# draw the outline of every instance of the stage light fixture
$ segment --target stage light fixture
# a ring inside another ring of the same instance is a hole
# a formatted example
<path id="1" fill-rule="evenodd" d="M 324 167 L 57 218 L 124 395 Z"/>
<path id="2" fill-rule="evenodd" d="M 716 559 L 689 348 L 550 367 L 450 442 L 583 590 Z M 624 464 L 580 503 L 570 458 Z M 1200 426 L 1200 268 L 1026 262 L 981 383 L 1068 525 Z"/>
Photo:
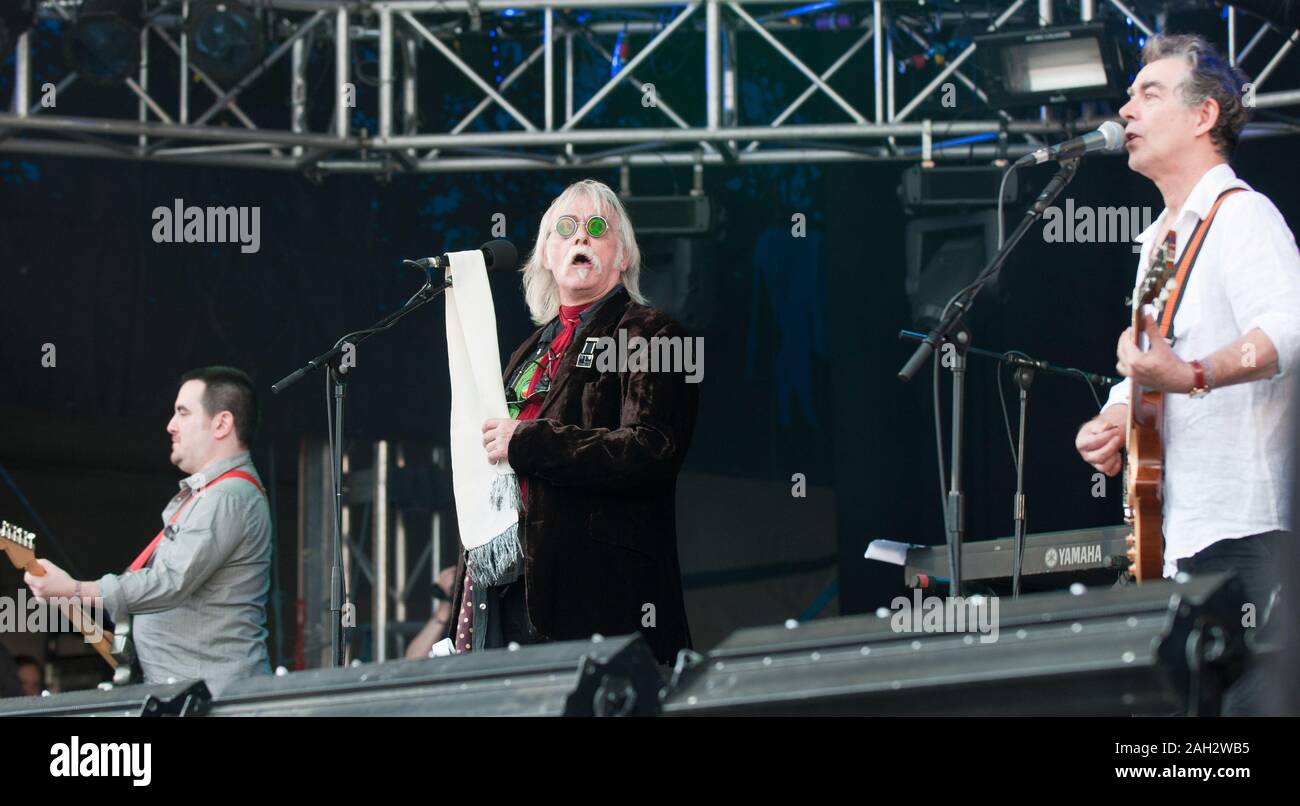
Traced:
<path id="1" fill-rule="evenodd" d="M 1122 96 L 1127 85 L 1126 61 L 1119 37 L 1112 34 L 1103 23 L 994 33 L 975 38 L 977 61 L 990 104 L 996 107 L 1049 104 Z"/>
<path id="2" fill-rule="evenodd" d="M 260 15 L 234 0 L 202 0 L 191 5 L 186 27 L 190 42 L 189 56 L 193 64 L 219 83 L 230 84 L 242 78 L 260 63 L 266 53 L 266 40 L 264 23 Z"/>
<path id="3" fill-rule="evenodd" d="M 120 83 L 138 69 L 140 54 L 140 3 L 136 0 L 85 0 L 65 39 L 66 56 L 80 77 L 91 83 L 103 86 Z"/>

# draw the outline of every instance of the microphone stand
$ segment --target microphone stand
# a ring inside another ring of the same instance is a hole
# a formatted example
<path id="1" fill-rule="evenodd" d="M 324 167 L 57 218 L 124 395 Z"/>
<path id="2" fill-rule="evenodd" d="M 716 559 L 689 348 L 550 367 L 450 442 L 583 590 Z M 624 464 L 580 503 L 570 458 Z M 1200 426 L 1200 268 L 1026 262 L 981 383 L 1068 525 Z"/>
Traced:
<path id="1" fill-rule="evenodd" d="M 1024 488 L 1024 461 L 1028 391 L 1033 382 L 1034 369 L 1022 366 L 1016 369 L 1014 375 L 1016 383 L 1019 388 L 1019 417 L 1016 466 L 1016 491 L 1014 496 L 1013 511 L 1014 526 L 1013 547 L 1012 595 L 1015 600 L 1020 594 L 1024 542 L 1026 530 L 1026 514 Z"/>
<path id="2" fill-rule="evenodd" d="M 1026 437 L 1026 421 L 1028 393 L 1036 372 L 1081 378 L 1091 384 L 1099 386 L 1111 386 L 1119 383 L 1123 379 L 1084 371 L 1078 368 L 1057 366 L 1047 361 L 1036 359 L 1017 351 L 1001 353 L 969 347 L 965 352 L 995 360 L 1015 368 L 1015 380 L 1019 389 L 1019 432 L 1017 446 L 1017 486 L 1013 501 L 1014 536 L 1013 543 L 1013 571 L 1012 576 L 1013 598 L 1019 598 L 1023 562 L 1024 542 L 1027 529 L 1026 500 L 1024 492 L 1024 456 Z M 926 335 L 902 329 L 898 334 L 899 338 L 922 341 Z"/>
<path id="3" fill-rule="evenodd" d="M 936 350 L 940 342 L 947 342 L 954 347 L 951 465 L 950 482 L 945 511 L 945 528 L 951 572 L 950 590 L 954 596 L 962 596 L 961 547 L 964 537 L 965 499 L 962 478 L 964 444 L 963 411 L 966 353 L 970 335 L 964 327 L 965 320 L 979 292 L 999 270 L 1035 221 L 1039 218 L 1077 173 L 1079 158 L 1061 160 L 1061 167 L 990 262 L 970 285 L 957 294 L 947 306 L 939 324 L 926 335 L 914 353 L 897 375 L 902 382 L 909 382 Z"/>
<path id="4" fill-rule="evenodd" d="M 342 576 L 342 489 L 343 419 L 348 367 L 343 365 L 344 354 L 355 349 L 356 345 L 377 333 L 388 330 L 398 321 L 442 294 L 453 282 L 449 275 L 442 284 L 435 288 L 433 274 L 425 267 L 410 261 L 405 261 L 428 271 L 429 277 L 424 286 L 399 309 L 381 319 L 368 328 L 348 334 L 339 339 L 331 349 L 310 360 L 304 365 L 271 386 L 272 393 L 278 394 L 294 384 L 310 371 L 319 367 L 328 366 L 329 376 L 333 383 L 333 420 L 331 434 L 331 452 L 334 521 L 330 583 L 331 642 L 331 664 L 336 667 L 344 666 L 344 658 L 342 614 L 345 595 Z"/>

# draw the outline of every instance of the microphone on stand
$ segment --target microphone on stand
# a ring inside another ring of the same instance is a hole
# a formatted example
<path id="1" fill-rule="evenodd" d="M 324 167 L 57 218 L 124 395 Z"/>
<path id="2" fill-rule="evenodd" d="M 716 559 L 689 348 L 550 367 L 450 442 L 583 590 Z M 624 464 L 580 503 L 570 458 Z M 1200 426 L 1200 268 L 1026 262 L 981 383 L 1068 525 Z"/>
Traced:
<path id="1" fill-rule="evenodd" d="M 1098 129 L 1068 140 L 1054 146 L 1040 148 L 1020 158 L 1012 166 L 1021 167 L 1040 164 L 1049 161 L 1057 161 L 1097 153 L 1116 152 L 1124 146 L 1124 127 L 1113 121 L 1105 121 Z"/>
<path id="2" fill-rule="evenodd" d="M 493 272 L 504 272 L 513 270 L 518 262 L 518 251 L 511 241 L 498 239 L 483 244 L 480 249 L 484 256 L 486 268 Z M 441 284 L 446 271 L 450 266 L 449 256 L 445 254 L 413 260 L 407 259 L 403 263 L 422 270 L 426 273 L 430 284 Z"/>

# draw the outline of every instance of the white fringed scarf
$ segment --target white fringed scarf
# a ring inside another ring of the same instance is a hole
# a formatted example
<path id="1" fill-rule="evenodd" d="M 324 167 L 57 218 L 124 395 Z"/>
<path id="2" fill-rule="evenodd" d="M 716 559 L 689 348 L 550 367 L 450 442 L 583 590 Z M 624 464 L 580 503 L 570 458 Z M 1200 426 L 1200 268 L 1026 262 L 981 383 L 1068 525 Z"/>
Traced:
<path id="1" fill-rule="evenodd" d="M 448 359 L 451 387 L 451 454 L 454 493 L 462 545 L 467 551 L 473 580 L 489 586 L 512 582 L 522 570 L 522 549 L 519 537 L 518 511 L 520 503 L 519 480 L 506 460 L 490 465 L 483 443 L 482 425 L 489 418 L 508 418 L 498 346 L 495 313 L 482 251 L 473 250 L 449 254 L 452 284 L 445 293 Z"/>

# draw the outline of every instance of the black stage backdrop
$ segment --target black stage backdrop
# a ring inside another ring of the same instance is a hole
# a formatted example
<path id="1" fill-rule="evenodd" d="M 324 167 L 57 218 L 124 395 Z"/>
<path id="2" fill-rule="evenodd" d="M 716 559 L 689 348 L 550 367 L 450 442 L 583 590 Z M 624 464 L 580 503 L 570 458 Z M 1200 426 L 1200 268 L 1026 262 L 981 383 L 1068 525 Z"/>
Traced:
<path id="1" fill-rule="evenodd" d="M 298 439 L 326 434 L 324 381 L 317 374 L 273 399 L 268 385 L 348 333 L 393 310 L 417 288 L 420 278 L 399 266 L 401 258 L 469 248 L 491 238 L 495 213 L 504 214 L 508 236 L 527 252 L 546 202 L 578 175 L 563 173 L 426 175 L 383 184 L 366 177 L 330 177 L 317 184 L 297 175 L 178 166 L 7 156 L 0 165 L 0 461 L 15 483 L 0 483 L 0 518 L 31 524 L 20 490 L 48 528 L 44 554 L 89 578 L 124 564 L 155 531 L 159 510 L 176 485 L 164 431 L 179 374 L 195 366 L 222 362 L 249 370 L 262 392 L 263 426 L 254 457 L 277 491 L 281 585 L 294 590 Z M 705 189 L 727 214 L 713 236 L 714 256 L 691 267 L 713 308 L 695 333 L 705 338 L 703 404 L 687 471 L 788 485 L 795 473 L 834 493 L 840 613 L 879 608 L 904 589 L 900 570 L 861 559 L 867 541 L 877 537 L 935 543 L 943 540 L 928 369 L 906 386 L 894 377 L 913 347 L 895 336 L 911 324 L 904 290 L 904 214 L 895 191 L 902 164 L 854 164 L 708 169 Z M 994 350 L 1019 349 L 1055 363 L 1111 374 L 1136 262 L 1128 244 L 1047 244 L 1038 226 L 1004 269 L 1005 299 L 982 298 L 973 343 Z M 347 419 L 349 439 L 444 440 L 448 406 L 442 306 L 435 303 L 360 348 Z M 1113 480 L 1095 497 L 1093 475 L 1072 450 L 1074 429 L 1097 408 L 1083 381 L 1039 375 L 1031 394 L 1026 472 L 1030 532 L 1118 523 L 1122 491 Z M 1010 534 L 1014 473 L 992 364 L 976 357 L 968 379 L 968 538 Z M 260 251 L 242 255 L 237 244 L 155 244 L 151 211 L 179 199 L 188 205 L 260 206 Z M 1293 227 L 1300 218 L 1293 140 L 1243 142 L 1235 163 L 1240 175 L 1274 200 Z M 1153 187 L 1114 157 L 1089 160 L 1066 193 L 1078 205 L 1162 207 Z M 508 354 L 531 329 L 515 276 L 493 277 L 502 352 Z M 685 192 L 690 176 L 665 169 L 634 176 L 638 194 Z M 747 540 L 740 528 L 709 531 L 722 553 Z M 757 498 L 736 503 L 758 518 L 779 504 Z M 273 635 L 288 638 L 293 617 L 284 600 Z M 1046 182 L 1050 167 L 1025 173 L 1034 187 Z M 1002 376 L 1014 426 L 1016 389 Z M 797 213 L 806 219 L 806 238 L 791 235 Z M 5 590 L 18 583 L 6 568 Z M 616 174 L 595 175 L 616 186 Z"/>

